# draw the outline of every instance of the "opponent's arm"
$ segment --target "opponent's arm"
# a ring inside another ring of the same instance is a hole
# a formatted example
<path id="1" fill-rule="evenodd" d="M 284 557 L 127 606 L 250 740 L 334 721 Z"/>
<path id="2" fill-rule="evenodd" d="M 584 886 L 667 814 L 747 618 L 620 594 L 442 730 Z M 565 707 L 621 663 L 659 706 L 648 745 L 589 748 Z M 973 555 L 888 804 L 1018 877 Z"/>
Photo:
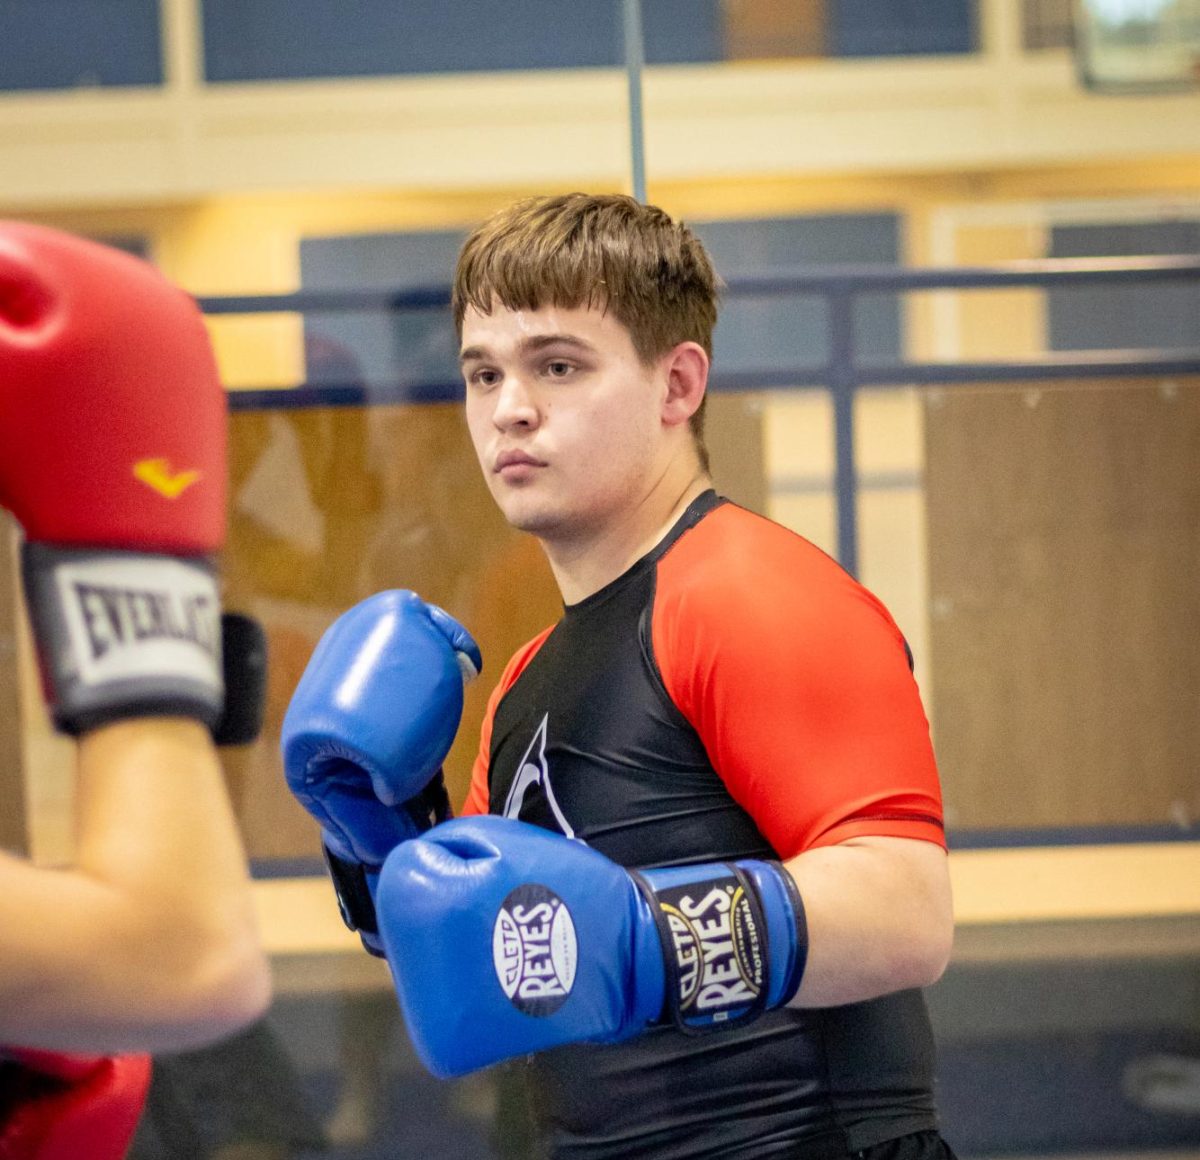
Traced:
<path id="1" fill-rule="evenodd" d="M 0 1041 L 73 1051 L 179 1050 L 227 1035 L 264 1012 L 270 996 L 269 972 L 258 941 L 242 847 L 211 738 L 203 724 L 185 717 L 120 720 L 85 733 L 79 740 L 76 861 L 70 869 L 45 869 L 5 856 L 0 865 Z"/>
<path id="2" fill-rule="evenodd" d="M 47 699 L 57 728 L 78 739 L 78 864 L 52 871 L 5 856 L 0 864 L 0 1039 L 28 1046 L 106 1051 L 184 1047 L 217 1038 L 262 1013 L 269 999 L 269 972 L 257 939 L 245 859 L 210 735 L 223 713 L 219 600 L 212 558 L 224 536 L 226 401 L 197 304 L 140 260 L 57 231 L 16 223 L 0 223 L 0 503 L 17 517 L 25 534 L 22 558 L 26 597 Z"/>

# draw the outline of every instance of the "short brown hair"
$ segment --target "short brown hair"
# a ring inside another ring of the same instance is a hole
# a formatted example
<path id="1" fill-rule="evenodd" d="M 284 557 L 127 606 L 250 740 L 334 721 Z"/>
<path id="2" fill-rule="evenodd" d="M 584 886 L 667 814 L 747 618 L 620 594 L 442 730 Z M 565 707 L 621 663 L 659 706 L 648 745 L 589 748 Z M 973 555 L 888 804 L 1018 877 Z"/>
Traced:
<path id="1" fill-rule="evenodd" d="M 711 356 L 721 283 L 701 242 L 686 225 L 674 222 L 666 212 L 623 195 L 572 194 L 524 199 L 491 216 L 471 233 L 461 249 L 454 277 L 452 305 L 456 329 L 461 339 L 463 318 L 469 306 L 487 315 L 497 303 L 511 310 L 535 310 L 549 304 L 569 309 L 584 306 L 610 311 L 629 333 L 638 356 L 647 363 L 685 341 L 696 341 Z M 708 456 L 703 440 L 704 402 L 690 421 L 703 468 L 708 471 Z"/>

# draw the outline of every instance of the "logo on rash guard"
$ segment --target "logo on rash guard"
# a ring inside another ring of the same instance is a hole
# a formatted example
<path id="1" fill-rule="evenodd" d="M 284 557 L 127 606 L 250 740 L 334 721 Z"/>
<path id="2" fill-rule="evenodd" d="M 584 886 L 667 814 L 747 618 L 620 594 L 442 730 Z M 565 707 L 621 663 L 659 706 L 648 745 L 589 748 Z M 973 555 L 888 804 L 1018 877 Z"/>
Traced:
<path id="1" fill-rule="evenodd" d="M 573 921 L 567 907 L 555 893 L 535 882 L 517 887 L 507 895 L 496 917 L 493 932 L 493 961 L 497 977 L 504 992 L 517 1009 L 531 1016 L 549 1016 L 559 1009 L 571 992 L 577 967 L 577 940 Z"/>
<path id="2" fill-rule="evenodd" d="M 551 830 L 556 829 L 569 838 L 575 838 L 575 833 L 559 806 L 552 787 L 546 755 L 548 712 L 543 717 L 531 741 L 518 765 L 518 769 L 505 800 L 502 816 L 535 824 Z"/>
<path id="3" fill-rule="evenodd" d="M 730 1018 L 752 1004 L 763 988 L 765 975 L 761 936 L 751 904 L 739 882 L 731 877 L 661 889 L 655 894 L 671 932 L 679 979 L 679 1009 L 684 1018 L 699 1023 L 721 1022 Z M 705 892 L 697 898 L 698 888 Z"/>

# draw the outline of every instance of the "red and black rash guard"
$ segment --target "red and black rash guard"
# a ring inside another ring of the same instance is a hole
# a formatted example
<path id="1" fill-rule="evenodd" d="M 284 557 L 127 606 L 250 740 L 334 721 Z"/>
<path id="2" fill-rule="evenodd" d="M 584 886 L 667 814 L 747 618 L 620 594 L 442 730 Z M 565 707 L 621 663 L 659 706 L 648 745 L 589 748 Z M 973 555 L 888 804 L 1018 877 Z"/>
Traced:
<path id="1" fill-rule="evenodd" d="M 883 606 L 824 553 L 800 537 L 709 492 L 698 497 L 659 544 L 615 581 L 578 604 L 512 658 L 489 702 L 465 812 L 505 814 L 576 837 L 626 868 L 754 857 L 781 858 L 862 835 L 900 836 L 944 844 L 939 784 L 927 726 L 902 635 Z M 533 1111 L 555 1158 L 840 1157 L 910 1132 L 935 1128 L 932 1037 L 922 993 L 906 991 L 840 1008 L 771 1011 L 747 1027 L 696 1037 L 658 1028 L 624 1044 L 566 1046 L 527 1059 Z"/>

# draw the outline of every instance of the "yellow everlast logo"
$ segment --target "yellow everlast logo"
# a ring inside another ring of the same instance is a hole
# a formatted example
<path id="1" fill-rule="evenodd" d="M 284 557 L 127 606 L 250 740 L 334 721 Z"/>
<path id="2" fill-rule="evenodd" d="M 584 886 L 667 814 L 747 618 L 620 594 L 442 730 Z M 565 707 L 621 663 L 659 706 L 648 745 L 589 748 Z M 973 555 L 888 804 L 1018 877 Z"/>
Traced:
<path id="1" fill-rule="evenodd" d="M 134 476 L 160 494 L 169 499 L 175 499 L 190 486 L 200 479 L 202 473 L 194 468 L 172 473 L 169 461 L 164 457 L 139 461 L 133 467 Z"/>

